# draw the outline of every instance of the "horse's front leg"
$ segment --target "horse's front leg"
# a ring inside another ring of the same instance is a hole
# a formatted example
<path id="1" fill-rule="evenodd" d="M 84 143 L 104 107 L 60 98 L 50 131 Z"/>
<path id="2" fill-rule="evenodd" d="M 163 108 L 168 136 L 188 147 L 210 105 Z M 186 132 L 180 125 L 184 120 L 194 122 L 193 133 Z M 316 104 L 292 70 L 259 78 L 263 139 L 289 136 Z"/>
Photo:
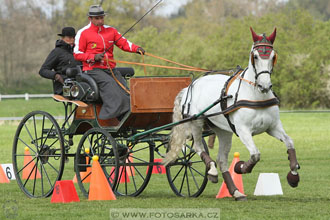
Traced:
<path id="1" fill-rule="evenodd" d="M 213 183 L 217 183 L 218 181 L 218 172 L 216 168 L 216 164 L 214 160 L 205 152 L 203 143 L 202 138 L 203 126 L 204 122 L 202 120 L 199 120 L 192 122 L 191 130 L 194 142 L 194 148 L 205 164 L 207 168 L 207 175 L 209 180 Z"/>
<path id="2" fill-rule="evenodd" d="M 255 146 L 251 133 L 248 129 L 240 128 L 242 129 L 237 130 L 238 136 L 239 134 L 240 139 L 245 146 L 246 146 L 250 153 L 250 158 L 247 162 L 243 161 L 241 161 L 237 162 L 234 169 L 236 173 L 240 174 L 251 173 L 254 167 L 260 159 L 260 153 L 256 146 Z"/>
<path id="3" fill-rule="evenodd" d="M 296 157 L 296 153 L 292 139 L 286 134 L 281 123 L 282 122 L 279 122 L 276 127 L 267 131 L 268 134 L 276 138 L 285 143 L 286 147 L 287 147 L 288 159 L 290 162 L 290 170 L 287 176 L 287 180 L 288 182 L 291 187 L 297 187 L 300 179 L 299 177 L 298 170 L 299 168 L 300 170 L 300 166 L 298 162 Z"/>

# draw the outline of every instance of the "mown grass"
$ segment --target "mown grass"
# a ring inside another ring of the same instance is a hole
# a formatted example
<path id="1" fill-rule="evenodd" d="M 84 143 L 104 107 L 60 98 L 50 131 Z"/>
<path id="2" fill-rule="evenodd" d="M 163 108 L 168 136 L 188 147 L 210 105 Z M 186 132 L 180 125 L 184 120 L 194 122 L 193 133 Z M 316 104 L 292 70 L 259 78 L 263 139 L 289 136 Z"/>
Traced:
<path id="1" fill-rule="evenodd" d="M 45 98 L 41 99 L 31 99 L 27 101 L 20 99 L 5 99 L 0 101 L 0 117 L 23 117 L 29 112 L 36 110 L 42 110 L 48 112 L 54 116 L 57 116 L 64 115 L 64 108 L 62 103 L 54 101 L 52 98 Z"/>
<path id="2" fill-rule="evenodd" d="M 329 153 L 330 147 L 330 113 L 282 113 L 281 118 L 286 131 L 294 139 L 298 160 L 301 166 L 300 174 L 301 180 L 297 188 L 291 188 L 286 181 L 286 177 L 289 167 L 286 150 L 284 144 L 265 134 L 257 136 L 254 139 L 261 153 L 261 160 L 254 169 L 253 173 L 243 176 L 244 188 L 245 192 L 248 196 L 248 202 L 236 202 L 231 198 L 215 199 L 223 179 L 219 178 L 219 184 L 208 184 L 203 194 L 197 198 L 181 198 L 174 195 L 169 186 L 165 175 L 154 174 L 144 192 L 139 197 L 117 197 L 117 201 L 89 201 L 82 196 L 76 184 L 76 188 L 81 201 L 77 203 L 57 204 L 50 203 L 50 198 L 36 199 L 29 199 L 21 192 L 15 180 L 8 184 L 0 184 L 0 219 L 6 219 L 10 217 L 16 219 L 110 219 L 109 210 L 113 208 L 192 208 L 196 209 L 211 208 L 221 208 L 221 219 L 329 219 L 330 191 L 330 176 L 329 167 L 330 157 Z M 259 173 L 268 173 L 266 172 L 279 173 L 284 195 L 280 196 L 253 196 Z M 0 131 L 0 163 L 11 163 L 11 148 L 18 122 L 1 122 Z M 29 102 L 22 101 L 19 108 L 23 106 L 30 111 L 38 109 L 42 110 L 53 111 L 55 115 L 63 115 L 50 107 L 54 109 L 54 105 L 43 100 L 36 106 L 28 106 Z M 241 153 L 241 160 L 249 159 L 249 153 L 237 137 L 233 137 L 233 149 L 230 154 L 232 158 L 235 150 Z M 72 179 L 74 175 L 72 158 L 65 166 L 64 174 L 62 179 Z M 7 116 L 2 108 L 4 102 L 0 102 L 0 117 Z M 14 116 L 24 116 L 27 112 L 18 109 Z M 218 149 L 214 149 L 209 151 L 214 159 Z M 76 138 L 74 149 L 77 145 L 79 137 Z M 58 102 L 56 108 L 62 109 Z M 7 207 L 11 208 L 8 212 Z"/>

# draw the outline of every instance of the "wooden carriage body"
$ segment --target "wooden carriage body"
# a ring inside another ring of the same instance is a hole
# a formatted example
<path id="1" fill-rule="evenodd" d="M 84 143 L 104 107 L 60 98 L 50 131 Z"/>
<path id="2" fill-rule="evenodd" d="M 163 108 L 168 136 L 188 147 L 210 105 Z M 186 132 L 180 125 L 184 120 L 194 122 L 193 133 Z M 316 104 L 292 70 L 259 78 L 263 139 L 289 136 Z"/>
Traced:
<path id="1" fill-rule="evenodd" d="M 86 105 L 78 106 L 74 114 L 74 118 L 70 127 L 67 132 L 69 134 L 82 134 L 92 127 L 101 127 L 112 133 L 133 129 L 137 130 L 141 129 L 146 130 L 156 127 L 171 123 L 172 121 L 172 116 L 174 101 L 177 94 L 191 83 L 191 77 L 136 77 L 129 80 L 130 90 L 130 102 L 131 108 L 130 112 L 125 115 L 121 121 L 116 118 L 106 120 L 102 120 L 97 117 L 99 113 L 102 105 L 101 103 L 87 103 Z"/>

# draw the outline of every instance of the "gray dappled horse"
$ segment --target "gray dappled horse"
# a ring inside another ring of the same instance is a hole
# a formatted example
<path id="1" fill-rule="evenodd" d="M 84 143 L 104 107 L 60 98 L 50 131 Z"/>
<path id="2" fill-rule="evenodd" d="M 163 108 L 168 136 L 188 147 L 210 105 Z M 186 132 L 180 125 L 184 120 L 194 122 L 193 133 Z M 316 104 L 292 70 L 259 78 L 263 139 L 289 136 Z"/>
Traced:
<path id="1" fill-rule="evenodd" d="M 247 162 L 239 161 L 235 166 L 235 172 L 241 174 L 250 173 L 255 165 L 260 159 L 260 153 L 253 140 L 252 136 L 265 132 L 285 143 L 290 162 L 290 170 L 287 176 L 288 183 L 293 187 L 297 187 L 299 180 L 299 175 L 297 171 L 300 167 L 297 161 L 293 142 L 289 136 L 284 131 L 279 115 L 279 102 L 272 91 L 271 75 L 277 58 L 276 52 L 273 48 L 273 44 L 276 36 L 276 27 L 270 36 L 262 35 L 258 35 L 250 28 L 254 42 L 251 49 L 248 68 L 236 72 L 233 76 L 229 77 L 225 75 L 206 75 L 194 81 L 189 87 L 185 88 L 177 95 L 174 105 L 173 122 L 179 121 L 183 119 L 183 115 L 188 116 L 192 116 L 201 112 L 207 108 L 218 99 L 222 101 L 207 111 L 207 114 L 214 114 L 214 116 L 190 121 L 174 127 L 171 134 L 170 149 L 164 160 L 164 164 L 166 165 L 175 160 L 178 154 L 183 147 L 186 140 L 193 138 L 194 142 L 193 147 L 205 163 L 208 169 L 208 178 L 213 182 L 217 182 L 218 173 L 215 163 L 203 149 L 202 138 L 203 126 L 207 122 L 219 139 L 219 148 L 217 160 L 221 173 L 231 195 L 237 200 L 246 200 L 246 196 L 240 192 L 235 185 L 228 171 L 228 155 L 231 149 L 233 132 L 237 134 L 242 142 L 250 152 L 250 158 Z M 222 111 L 225 114 L 216 114 Z"/>

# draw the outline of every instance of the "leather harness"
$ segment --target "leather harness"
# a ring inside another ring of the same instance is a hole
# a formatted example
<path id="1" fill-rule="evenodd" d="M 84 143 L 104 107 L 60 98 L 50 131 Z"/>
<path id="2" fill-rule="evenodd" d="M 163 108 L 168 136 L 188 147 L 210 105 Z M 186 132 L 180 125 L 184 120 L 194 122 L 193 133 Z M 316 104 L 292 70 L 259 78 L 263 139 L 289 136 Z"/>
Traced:
<path id="1" fill-rule="evenodd" d="M 259 101 L 241 100 L 237 101 L 238 94 L 244 75 L 248 68 L 247 67 L 244 71 L 240 68 L 227 80 L 222 90 L 221 94 L 220 103 L 222 111 L 222 113 L 225 117 L 226 118 L 229 125 L 233 132 L 238 136 L 239 136 L 236 131 L 235 125 L 230 121 L 229 114 L 241 108 L 249 108 L 253 109 L 264 108 L 276 105 L 279 105 L 279 100 L 275 95 L 275 98 Z M 232 84 L 238 77 L 240 80 L 237 92 L 236 91 L 234 103 L 230 106 L 228 107 L 227 103 L 227 99 L 229 98 L 233 98 L 232 95 L 228 96 L 228 92 L 229 88 Z M 242 73 L 242 77 L 238 76 Z M 212 115 L 208 115 L 209 118 Z"/>
<path id="2" fill-rule="evenodd" d="M 220 98 L 213 103 L 209 108 L 209 109 L 220 103 L 222 111 L 216 113 L 204 115 L 199 117 L 195 115 L 189 117 L 190 103 L 191 102 L 187 103 L 187 98 L 185 103 L 182 107 L 182 113 L 185 121 L 193 120 L 212 117 L 218 115 L 223 114 L 233 132 L 238 136 L 236 129 L 234 124 L 230 121 L 229 114 L 241 108 L 247 108 L 256 109 L 270 107 L 275 105 L 279 105 L 280 102 L 274 92 L 275 98 L 259 101 L 241 100 L 237 101 L 239 89 L 244 78 L 244 75 L 247 70 L 247 67 L 244 71 L 242 68 L 238 67 L 235 73 L 228 79 L 224 85 L 223 89 L 222 89 Z M 240 80 L 239 84 L 238 89 L 235 95 L 235 99 L 233 104 L 229 106 L 227 104 L 227 98 L 233 98 L 233 95 L 228 95 L 228 91 L 233 82 L 238 79 Z M 188 104 L 187 114 L 184 114 L 184 112 L 186 104 Z M 189 87 L 188 92 L 192 90 L 192 82 Z M 239 76 L 242 72 L 242 77 Z"/>

